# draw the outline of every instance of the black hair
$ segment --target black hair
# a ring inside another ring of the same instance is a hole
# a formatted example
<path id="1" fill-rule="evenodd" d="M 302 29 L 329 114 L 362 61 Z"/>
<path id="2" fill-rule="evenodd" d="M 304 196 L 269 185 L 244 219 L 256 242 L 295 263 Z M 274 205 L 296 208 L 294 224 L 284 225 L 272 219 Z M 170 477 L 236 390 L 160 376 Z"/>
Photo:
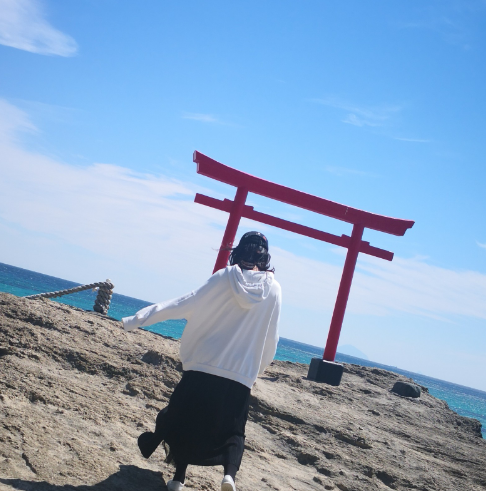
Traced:
<path id="1" fill-rule="evenodd" d="M 241 243 L 237 247 L 232 249 L 229 258 L 230 265 L 239 265 L 241 269 L 252 270 L 256 265 L 260 271 L 266 271 L 275 272 L 275 268 L 269 269 L 271 268 L 270 263 L 271 257 L 266 248 L 259 243 L 251 242 Z"/>

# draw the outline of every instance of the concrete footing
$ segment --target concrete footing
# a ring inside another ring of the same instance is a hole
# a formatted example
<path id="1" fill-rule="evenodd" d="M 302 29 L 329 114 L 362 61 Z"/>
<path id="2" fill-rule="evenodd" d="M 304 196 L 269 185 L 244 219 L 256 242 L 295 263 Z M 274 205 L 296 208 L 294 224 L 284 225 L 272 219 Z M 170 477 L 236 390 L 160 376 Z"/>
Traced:
<path id="1" fill-rule="evenodd" d="M 313 358 L 310 364 L 308 374 L 308 379 L 313 381 L 322 382 L 334 386 L 338 386 L 340 385 L 344 368 L 342 364 L 337 363 L 324 360 L 320 358 Z"/>

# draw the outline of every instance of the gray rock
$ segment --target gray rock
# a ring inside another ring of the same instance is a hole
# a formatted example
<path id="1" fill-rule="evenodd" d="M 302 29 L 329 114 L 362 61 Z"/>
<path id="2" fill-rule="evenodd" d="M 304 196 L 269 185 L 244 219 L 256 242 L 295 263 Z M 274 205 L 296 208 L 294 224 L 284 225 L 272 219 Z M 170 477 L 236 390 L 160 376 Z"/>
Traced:
<path id="1" fill-rule="evenodd" d="M 153 350 L 149 350 L 143 355 L 142 360 L 143 362 L 157 366 L 162 364 L 163 360 L 163 356 L 159 353 L 158 352 Z"/>
<path id="2" fill-rule="evenodd" d="M 409 397 L 416 398 L 420 397 L 421 393 L 420 387 L 414 384 L 406 382 L 400 381 L 396 381 L 392 389 L 392 392 L 405 397 Z"/>

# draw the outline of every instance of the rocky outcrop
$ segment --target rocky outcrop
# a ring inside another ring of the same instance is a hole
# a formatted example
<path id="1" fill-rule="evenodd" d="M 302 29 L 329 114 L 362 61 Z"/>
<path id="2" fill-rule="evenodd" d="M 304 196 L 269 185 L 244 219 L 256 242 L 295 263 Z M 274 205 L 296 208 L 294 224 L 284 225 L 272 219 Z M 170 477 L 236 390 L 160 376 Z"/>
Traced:
<path id="1" fill-rule="evenodd" d="M 419 386 L 415 384 L 401 381 L 397 381 L 393 386 L 392 391 L 393 392 L 399 395 L 406 397 L 418 398 L 421 394 L 421 390 Z"/>
<path id="2" fill-rule="evenodd" d="M 101 491 L 164 490 L 166 481 L 171 478 L 172 468 L 163 462 L 165 456 L 161 448 L 147 461 L 137 452 L 136 437 L 144 431 L 152 430 L 156 414 L 166 403 L 181 374 L 177 341 L 144 331 L 125 333 L 118 322 L 47 300 L 27 300 L 0 293 L 0 490 L 71 491 Z M 238 491 L 273 490 L 315 490 L 356 491 L 379 490 L 484 490 L 486 486 L 486 447 L 477 421 L 459 416 L 425 390 L 417 399 L 400 396 L 390 391 L 397 381 L 411 382 L 391 372 L 346 364 L 342 383 L 338 388 L 306 380 L 307 366 L 288 362 L 274 362 L 253 388 L 245 454 L 237 480 Z M 189 466 L 187 490 L 220 490 L 221 468 L 202 468 Z"/>

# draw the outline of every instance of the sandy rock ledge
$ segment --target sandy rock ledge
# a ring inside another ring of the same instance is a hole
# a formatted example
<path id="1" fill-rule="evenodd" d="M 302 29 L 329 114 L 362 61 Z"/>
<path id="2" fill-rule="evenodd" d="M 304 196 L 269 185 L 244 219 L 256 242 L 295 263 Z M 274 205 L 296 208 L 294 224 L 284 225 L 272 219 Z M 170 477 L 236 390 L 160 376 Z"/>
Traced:
<path id="1" fill-rule="evenodd" d="M 164 453 L 160 449 L 147 461 L 138 452 L 135 439 L 143 431 L 152 430 L 156 413 L 165 406 L 181 375 L 177 341 L 143 331 L 124 333 L 119 323 L 88 312 L 46 300 L 31 301 L 0 293 L 0 490 L 49 491 L 99 491 L 166 490 L 165 482 L 171 478 L 172 468 L 163 462 Z M 275 361 L 254 386 L 247 433 L 246 450 L 237 482 L 238 491 L 273 490 L 311 490 L 362 491 L 372 490 L 471 491 L 486 489 L 486 448 L 478 421 L 462 417 L 450 410 L 445 402 L 436 399 L 423 390 L 420 399 L 404 398 L 389 392 L 395 382 L 406 378 L 383 370 L 347 365 L 341 387 L 332 387 L 308 381 L 306 365 Z M 186 490 L 220 490 L 221 468 L 189 467 Z"/>

